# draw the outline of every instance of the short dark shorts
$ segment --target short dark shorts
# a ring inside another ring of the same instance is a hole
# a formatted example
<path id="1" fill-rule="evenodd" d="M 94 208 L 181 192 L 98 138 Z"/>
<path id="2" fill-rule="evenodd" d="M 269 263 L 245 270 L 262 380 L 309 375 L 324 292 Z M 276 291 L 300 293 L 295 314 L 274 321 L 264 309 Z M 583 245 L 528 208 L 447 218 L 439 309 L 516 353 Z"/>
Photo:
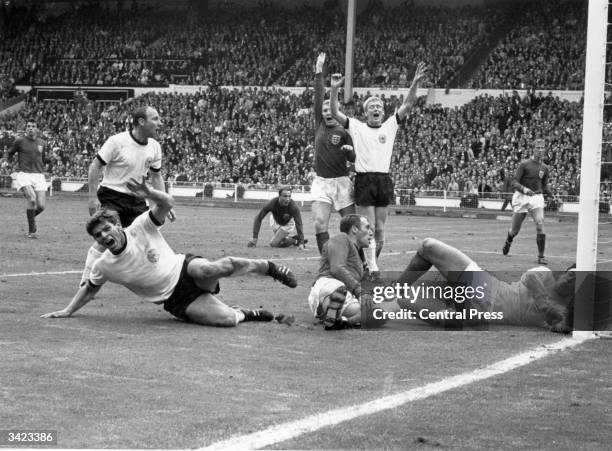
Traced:
<path id="1" fill-rule="evenodd" d="M 131 225 L 135 218 L 149 209 L 144 199 L 116 191 L 106 187 L 100 187 L 96 193 L 102 207 L 114 210 L 119 214 L 121 225 L 124 227 Z"/>
<path id="2" fill-rule="evenodd" d="M 385 207 L 395 202 L 394 188 L 393 181 L 388 173 L 373 173 L 357 173 L 355 180 L 355 204 L 359 206 L 366 206 Z"/>
<path id="3" fill-rule="evenodd" d="M 188 266 L 191 261 L 196 258 L 202 258 L 191 254 L 186 254 L 185 258 L 178 281 L 172 294 L 169 298 L 164 301 L 164 309 L 176 317 L 185 321 L 190 322 L 189 318 L 186 316 L 185 311 L 189 305 L 197 299 L 200 295 L 208 293 L 213 294 L 217 294 L 221 291 L 218 282 L 214 291 L 205 291 L 198 287 L 193 279 L 189 275 L 187 271 Z"/>

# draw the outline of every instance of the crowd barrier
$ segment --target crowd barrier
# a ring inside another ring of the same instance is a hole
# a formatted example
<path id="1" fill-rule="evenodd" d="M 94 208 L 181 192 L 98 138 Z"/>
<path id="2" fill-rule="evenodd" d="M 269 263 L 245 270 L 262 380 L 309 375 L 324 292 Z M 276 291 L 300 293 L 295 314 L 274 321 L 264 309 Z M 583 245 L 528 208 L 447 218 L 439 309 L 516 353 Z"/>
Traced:
<path id="1" fill-rule="evenodd" d="M 473 210 L 480 209 L 501 211 L 503 206 L 505 211 L 511 211 L 511 206 L 509 200 L 512 194 L 498 192 L 486 193 L 479 195 L 475 193 L 468 194 L 457 191 L 437 190 L 421 190 L 397 189 L 395 194 L 395 206 L 402 207 L 426 207 L 440 209 L 460 209 Z M 175 197 L 230 200 L 234 202 L 247 201 L 264 202 L 277 196 L 280 185 L 253 185 L 230 183 L 206 182 L 176 182 L 168 181 L 166 185 L 167 191 Z M 88 193 L 87 179 L 75 178 L 56 177 L 48 180 L 49 186 L 49 195 L 59 192 Z M 559 195 L 547 199 L 546 211 L 564 213 L 578 213 L 579 197 Z M 292 185 L 292 198 L 297 202 L 302 204 L 311 202 L 310 186 L 302 185 Z M 3 174 L 0 178 L 0 191 L 4 193 L 15 192 L 11 177 Z M 600 213 L 607 214 L 610 210 L 610 199 L 601 199 L 600 204 Z"/>

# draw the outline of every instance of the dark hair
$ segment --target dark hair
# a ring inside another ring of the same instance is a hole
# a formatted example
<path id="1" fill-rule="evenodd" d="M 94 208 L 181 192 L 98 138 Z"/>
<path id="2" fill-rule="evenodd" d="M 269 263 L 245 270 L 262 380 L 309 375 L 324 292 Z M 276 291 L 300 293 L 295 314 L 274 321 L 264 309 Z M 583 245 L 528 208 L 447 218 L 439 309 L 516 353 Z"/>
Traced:
<path id="1" fill-rule="evenodd" d="M 293 191 L 291 187 L 289 186 L 281 186 L 278 191 L 278 195 L 281 196 L 283 191 L 287 191 L 291 192 Z"/>
<path id="2" fill-rule="evenodd" d="M 344 233 L 348 233 L 354 225 L 358 227 L 361 225 L 361 219 L 363 216 L 356 214 L 350 214 L 340 219 L 340 231 Z"/>
<path id="3" fill-rule="evenodd" d="M 147 111 L 149 107 L 148 106 L 144 106 L 138 108 L 132 112 L 132 127 L 136 127 L 140 118 L 147 120 Z"/>
<path id="4" fill-rule="evenodd" d="M 121 225 L 120 219 L 118 214 L 115 210 L 104 208 L 97 211 L 90 217 L 86 223 L 86 230 L 89 235 L 93 236 L 93 229 L 97 226 L 103 222 L 109 222 L 115 225 Z"/>

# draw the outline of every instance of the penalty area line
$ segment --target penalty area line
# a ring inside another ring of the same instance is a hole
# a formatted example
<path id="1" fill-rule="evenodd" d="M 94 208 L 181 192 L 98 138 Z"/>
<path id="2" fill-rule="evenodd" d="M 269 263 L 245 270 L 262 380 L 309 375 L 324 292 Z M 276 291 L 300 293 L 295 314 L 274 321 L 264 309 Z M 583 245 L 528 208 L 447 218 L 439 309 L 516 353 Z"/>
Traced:
<path id="1" fill-rule="evenodd" d="M 548 345 L 543 345 L 497 362 L 483 368 L 453 376 L 409 390 L 380 398 L 362 404 L 349 406 L 308 416 L 298 420 L 282 423 L 257 432 L 236 436 L 209 445 L 199 450 L 223 450 L 256 449 L 280 443 L 317 430 L 368 415 L 399 407 L 408 403 L 428 398 L 462 386 L 503 374 L 526 365 L 553 353 L 573 347 L 596 337 L 592 334 L 582 336 L 567 338 Z"/>

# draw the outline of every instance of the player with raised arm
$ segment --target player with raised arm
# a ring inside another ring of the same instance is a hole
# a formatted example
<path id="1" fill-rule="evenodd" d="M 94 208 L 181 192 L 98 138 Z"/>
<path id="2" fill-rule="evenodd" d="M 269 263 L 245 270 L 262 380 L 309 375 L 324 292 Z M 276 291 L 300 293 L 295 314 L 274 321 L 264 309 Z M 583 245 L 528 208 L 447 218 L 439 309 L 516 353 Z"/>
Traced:
<path id="1" fill-rule="evenodd" d="M 354 118 L 349 118 L 339 110 L 338 91 L 345 79 L 339 74 L 332 74 L 330 101 L 332 115 L 348 132 L 352 139 L 356 156 L 355 201 L 358 213 L 366 216 L 375 229 L 375 239 L 365 251 L 367 263 L 371 274 L 379 271 L 376 260 L 383 248 L 385 237 L 385 225 L 388 213 L 388 205 L 394 201 L 394 186 L 389 174 L 394 142 L 400 124 L 406 117 L 408 111 L 416 101 L 418 88 L 426 75 L 427 69 L 424 63 L 419 63 L 407 96 L 394 115 L 384 121 L 384 105 L 382 99 L 375 97 L 370 97 L 364 101 L 363 108 L 367 119 L 365 123 L 361 122 Z"/>
<path id="2" fill-rule="evenodd" d="M 68 317 L 88 303 L 106 282 L 113 282 L 124 286 L 145 300 L 155 304 L 163 304 L 164 309 L 176 317 L 185 321 L 210 326 L 234 326 L 243 321 L 271 321 L 276 318 L 272 313 L 262 309 L 253 310 L 237 307 L 230 307 L 214 296 L 220 291 L 219 282 L 221 278 L 251 274 L 266 275 L 292 288 L 297 287 L 297 280 L 289 269 L 265 260 L 225 257 L 216 261 L 209 261 L 201 257 L 190 254 L 176 254 L 168 244 L 159 230 L 173 207 L 173 198 L 163 191 L 150 188 L 144 181 L 140 182 L 132 179 L 125 184 L 130 191 L 141 199 L 149 199 L 152 203 L 151 209 L 141 214 L 125 229 L 121 226 L 117 213 L 109 209 L 98 210 L 88 221 L 86 227 L 88 232 L 104 250 L 102 256 L 95 262 L 87 283 L 80 287 L 65 309 L 42 315 L 46 318 L 61 318 Z M 277 316 L 277 321 L 288 322 L 284 316 Z"/>
<path id="3" fill-rule="evenodd" d="M 10 176 L 13 178 L 16 189 L 22 191 L 26 200 L 26 215 L 28 226 L 27 238 L 37 238 L 37 233 L 36 217 L 45 210 L 46 200 L 47 183 L 44 176 L 43 156 L 45 148 L 45 144 L 38 136 L 37 122 L 30 120 L 26 123 L 25 135 L 16 140 L 6 154 L 7 161 L 10 162 L 14 155 L 18 155 L 17 171 L 13 172 Z"/>
<path id="4" fill-rule="evenodd" d="M 495 313 L 494 323 L 543 327 L 555 332 L 569 332 L 568 326 L 571 322 L 568 317 L 575 291 L 575 271 L 573 266 L 557 277 L 546 267 L 533 268 L 524 273 L 518 281 L 508 283 L 498 280 L 494 275 L 482 270 L 476 262 L 458 249 L 434 238 L 426 238 L 422 242 L 405 270 L 396 282 L 410 286 L 416 283 L 433 265 L 453 287 L 462 286 L 472 286 L 474 296 L 463 302 L 456 302 L 457 295 L 450 310 L 459 311 L 473 310 L 484 313 Z M 470 314 L 473 318 L 453 319 L 446 319 L 444 315 L 435 315 L 429 322 L 445 326 L 478 325 L 488 322 L 486 315 Z M 419 302 L 403 302 L 398 299 L 399 306 L 411 309 L 419 309 Z"/>
<path id="5" fill-rule="evenodd" d="M 545 141 L 537 138 L 533 143 L 533 150 L 532 157 L 521 162 L 517 168 L 513 182 L 514 193 L 512 200 L 513 212 L 511 226 L 502 250 L 504 255 L 508 254 L 514 238 L 519 232 L 528 212 L 536 225 L 536 241 L 538 252 L 538 263 L 544 265 L 548 264 L 547 260 L 544 255 L 545 250 L 546 236 L 544 232 L 544 209 L 545 205 L 544 194 L 551 195 L 547 185 L 549 173 L 549 167 L 542 161 L 545 150 Z"/>
<path id="6" fill-rule="evenodd" d="M 127 181 L 131 179 L 140 179 L 148 174 L 154 188 L 165 192 L 165 185 L 161 174 L 162 160 L 161 146 L 156 139 L 158 129 L 163 125 L 157 109 L 148 106 L 137 108 L 132 114 L 132 129 L 116 134 L 107 139 L 90 165 L 88 176 L 89 202 L 89 214 L 93 215 L 100 208 L 114 209 L 118 214 L 123 227 L 129 226 L 135 218 L 148 209 L 145 200 L 134 195 L 127 186 Z M 103 249 L 99 244 L 93 243 L 88 252 L 80 284 L 84 284 L 88 280 L 91 269 L 95 261 L 102 255 Z M 168 214 L 171 221 L 175 219 L 174 211 L 170 210 Z M 102 181 L 98 182 L 102 173 Z"/>
<path id="7" fill-rule="evenodd" d="M 282 247 L 297 246 L 301 250 L 305 250 L 305 243 L 301 213 L 299 207 L 291 197 L 293 191 L 288 187 L 282 187 L 278 190 L 279 195 L 267 202 L 254 218 L 252 239 L 247 244 L 248 247 L 256 247 L 261 224 L 267 214 L 271 212 L 270 225 L 274 234 L 272 239 L 269 243 L 271 247 Z"/>
<path id="8" fill-rule="evenodd" d="M 355 162 L 355 155 L 350 137 L 345 129 L 333 118 L 329 100 L 324 100 L 324 75 L 325 53 L 319 53 L 315 67 L 315 100 L 314 107 L 315 125 L 314 166 L 315 176 L 311 185 L 312 207 L 317 245 L 320 253 L 324 244 L 329 238 L 328 230 L 332 207 L 342 216 L 354 213 L 353 184 L 349 177 L 347 162 Z"/>
<path id="9" fill-rule="evenodd" d="M 373 238 L 373 232 L 366 217 L 356 214 L 349 214 L 340 220 L 340 233 L 330 238 L 323 247 L 317 278 L 310 292 L 308 302 L 314 317 L 325 323 L 325 330 L 334 330 L 357 325 L 361 322 L 361 309 L 360 300 L 362 293 L 363 262 L 360 255 L 360 250 L 368 247 Z"/>

